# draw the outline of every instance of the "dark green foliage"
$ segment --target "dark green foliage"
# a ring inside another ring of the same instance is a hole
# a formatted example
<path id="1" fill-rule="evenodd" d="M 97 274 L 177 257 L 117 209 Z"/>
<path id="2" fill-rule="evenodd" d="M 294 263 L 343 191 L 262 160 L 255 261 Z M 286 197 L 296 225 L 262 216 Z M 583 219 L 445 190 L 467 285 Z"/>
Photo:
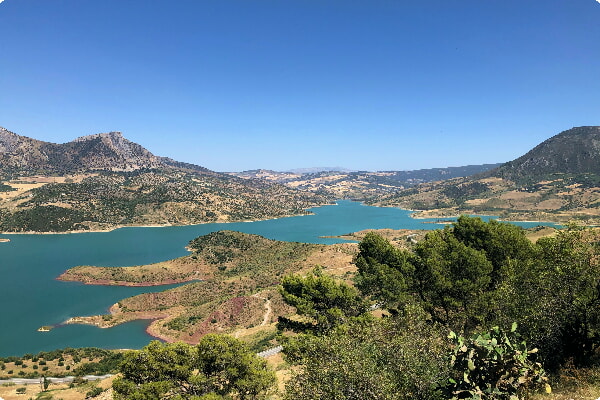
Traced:
<path id="1" fill-rule="evenodd" d="M 570 358 L 577 367 L 595 362 L 595 355 L 600 346 L 600 274 L 598 238 L 596 233 L 586 230 L 572 230 L 562 231 L 555 237 L 544 238 L 539 240 L 536 247 L 536 256 L 532 260 L 512 263 L 509 278 L 501 289 L 502 309 L 498 316 L 505 321 L 511 318 L 518 322 L 529 342 L 538 347 L 548 367 L 557 368 Z"/>
<path id="2" fill-rule="evenodd" d="M 0 184 L 0 192 L 5 192 L 16 191 L 16 189 L 9 185 L 8 185 L 1 183 Z"/>
<path id="3" fill-rule="evenodd" d="M 264 360 L 259 358 L 241 342 L 229 336 L 205 335 L 197 346 L 192 346 L 181 343 L 164 344 L 154 341 L 141 350 L 128 352 L 121 367 L 122 377 L 112 382 L 116 399 L 146 399 L 171 398 L 186 399 L 211 398 L 215 399 L 229 395 L 239 399 L 257 399 L 262 397 L 275 381 L 274 373 L 268 369 Z"/>
<path id="4" fill-rule="evenodd" d="M 446 229 L 429 232 L 425 238 L 415 246 L 412 253 L 396 249 L 386 240 L 374 234 L 367 234 L 359 246 L 360 251 L 355 260 L 358 269 L 357 286 L 363 294 L 367 295 L 386 308 L 393 310 L 415 301 L 420 303 L 431 315 L 437 321 L 461 330 L 469 329 L 481 323 L 486 317 L 487 304 L 490 298 L 488 291 L 491 285 L 493 273 L 493 266 L 485 251 L 468 246 L 456 237 L 452 229 L 447 227 Z"/>
<path id="5" fill-rule="evenodd" d="M 432 319 L 464 334 L 497 325 L 502 326 L 517 321 L 527 342 L 540 349 L 540 357 L 550 369 L 556 369 L 571 359 L 576 366 L 586 365 L 597 361 L 597 353 L 600 348 L 600 250 L 598 234 L 590 230 L 572 229 L 560 232 L 556 237 L 544 238 L 533 244 L 527 240 L 522 229 L 507 224 L 491 221 L 486 223 L 477 218 L 462 217 L 451 227 L 431 232 L 408 253 L 395 249 L 384 239 L 368 235 L 360 246 L 360 254 L 355 258 L 358 269 L 357 284 L 361 291 L 392 311 L 416 302 L 428 312 Z"/>
<path id="6" fill-rule="evenodd" d="M 485 316 L 486 306 L 488 302 L 487 289 L 490 283 L 493 268 L 490 261 L 486 257 L 484 252 L 472 248 L 459 241 L 452 233 L 450 228 L 429 232 L 426 237 L 415 246 L 415 260 L 414 288 L 424 307 L 432 316 L 436 320 L 456 329 L 467 330 L 479 325 Z"/>
<path id="7" fill-rule="evenodd" d="M 493 268 L 491 284 L 491 289 L 495 287 L 503 278 L 503 269 L 510 260 L 528 260 L 534 256 L 534 247 L 531 241 L 525 235 L 523 229 L 515 225 L 507 223 L 503 223 L 493 220 L 485 222 L 478 218 L 474 218 L 465 216 L 461 216 L 453 226 L 452 233 L 459 241 L 472 248 L 484 251 L 487 259 L 492 263 Z"/>
<path id="8" fill-rule="evenodd" d="M 469 182 L 457 185 L 448 185 L 442 190 L 442 194 L 452 199 L 458 203 L 460 203 L 469 198 L 475 196 L 480 196 L 488 190 L 488 186 L 484 183 L 475 181 L 473 182 Z"/>
<path id="9" fill-rule="evenodd" d="M 86 220 L 86 214 L 80 210 L 49 205 L 20 210 L 12 214 L 4 213 L 0 222 L 0 230 L 9 231 L 52 231 L 57 232 L 75 229 L 85 229 L 79 224 Z"/>
<path id="10" fill-rule="evenodd" d="M 303 326 L 315 332 L 325 332 L 340 324 L 348 322 L 350 318 L 357 317 L 365 313 L 369 309 L 366 303 L 360 296 L 356 289 L 342 282 L 337 282 L 332 278 L 323 274 L 318 269 L 304 278 L 296 275 L 286 276 L 281 283 L 280 291 L 286 303 L 295 307 L 298 314 L 310 317 L 313 322 L 308 324 Z M 294 325 L 287 325 L 293 328 Z"/>
<path id="11" fill-rule="evenodd" d="M 389 241 L 370 231 L 359 244 L 360 251 L 355 260 L 358 270 L 356 285 L 364 295 L 369 296 L 379 304 L 387 308 L 396 308 L 407 301 L 407 295 L 412 284 L 412 277 L 414 273 L 414 266 L 407 260 L 411 257 L 408 252 L 397 249 Z"/>
<path id="12" fill-rule="evenodd" d="M 95 387 L 86 393 L 86 399 L 91 398 L 97 397 L 99 395 L 104 391 L 102 388 L 99 387 Z"/>
<path id="13" fill-rule="evenodd" d="M 284 346 L 287 361 L 303 366 L 287 385 L 285 399 L 321 399 L 390 400 L 411 399 L 433 400 L 442 398 L 437 388 L 448 377 L 445 357 L 446 349 L 444 341 L 436 339 L 443 336 L 437 326 L 425 323 L 422 313 L 412 307 L 409 312 L 398 317 L 381 320 L 373 320 L 366 323 L 357 321 L 337 328 L 323 336 L 301 335 L 288 341 Z"/>
<path id="14" fill-rule="evenodd" d="M 73 371 L 74 376 L 94 375 L 103 375 L 113 373 L 118 370 L 118 365 L 122 362 L 123 358 L 123 354 L 118 352 L 112 352 L 100 360 L 101 361 L 95 362 L 85 363 L 77 367 Z"/>
<path id="15" fill-rule="evenodd" d="M 509 333 L 496 327 L 482 334 L 476 334 L 467 339 L 452 332 L 449 337 L 452 341 L 453 347 L 450 365 L 452 376 L 449 380 L 449 384 L 445 387 L 446 397 L 453 400 L 461 399 L 502 400 L 518 400 L 531 391 L 546 385 L 548 390 L 547 379 L 540 363 L 532 360 L 533 355 L 538 349 L 528 350 L 526 344 L 516 332 L 517 323 L 513 325 Z"/>

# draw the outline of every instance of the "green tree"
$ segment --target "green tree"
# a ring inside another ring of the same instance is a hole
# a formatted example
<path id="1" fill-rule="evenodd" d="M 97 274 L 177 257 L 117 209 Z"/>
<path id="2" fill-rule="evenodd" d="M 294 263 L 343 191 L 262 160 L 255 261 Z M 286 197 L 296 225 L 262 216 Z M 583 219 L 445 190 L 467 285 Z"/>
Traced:
<path id="1" fill-rule="evenodd" d="M 385 239 L 373 233 L 368 234 L 359 245 L 359 252 L 355 260 L 358 270 L 356 281 L 361 292 L 392 311 L 401 309 L 412 302 L 418 302 L 430 313 L 433 319 L 456 329 L 472 329 L 485 319 L 490 297 L 490 287 L 493 264 L 487 259 L 485 251 L 473 248 L 457 239 L 450 227 L 443 229 L 429 232 L 426 237 L 414 246 L 412 253 L 395 248 Z"/>
<path id="2" fill-rule="evenodd" d="M 522 332 L 529 342 L 539 348 L 548 367 L 555 368 L 571 357 L 576 365 L 589 364 L 600 347 L 600 263 L 599 234 L 589 230 L 569 229 L 558 233 L 555 237 L 543 238 L 537 241 L 535 258 L 524 262 L 514 262 L 507 280 L 500 289 L 503 307 L 497 310 L 498 322 L 503 323 L 511 319 L 518 322 Z"/>
<path id="3" fill-rule="evenodd" d="M 258 399 L 263 397 L 275 381 L 274 373 L 268 368 L 265 361 L 254 354 L 240 341 L 227 335 L 205 335 L 197 346 L 191 346 L 183 343 L 165 344 L 154 341 L 141 350 L 127 353 L 121 367 L 122 377 L 115 380 L 113 384 L 116 399 L 155 399 L 162 398 L 185 399 L 216 399 L 226 396 L 237 399 Z"/>
<path id="4" fill-rule="evenodd" d="M 317 332 L 325 332 L 340 324 L 347 322 L 350 318 L 357 317 L 368 311 L 368 305 L 361 297 L 356 289 L 342 282 L 337 282 L 332 278 L 321 273 L 318 269 L 304 277 L 293 275 L 284 277 L 280 287 L 280 291 L 286 303 L 295 307 L 299 315 L 310 317 L 312 321 L 304 324 L 294 324 L 283 318 L 280 327 L 296 329 L 301 326 L 306 330 Z"/>
<path id="5" fill-rule="evenodd" d="M 430 232 L 415 247 L 415 255 L 414 262 L 415 266 L 414 287 L 424 307 L 432 316 L 436 320 L 455 329 L 466 331 L 475 327 L 484 319 L 489 299 L 488 289 L 491 280 L 492 264 L 486 257 L 485 252 L 471 248 L 461 242 L 452 234 L 452 229 L 447 228 Z"/>
<path id="6" fill-rule="evenodd" d="M 453 235 L 461 242 L 474 249 L 484 251 L 488 260 L 492 263 L 493 269 L 491 276 L 491 289 L 497 287 L 501 282 L 505 275 L 506 264 L 512 260 L 525 260 L 534 257 L 534 246 L 530 240 L 526 237 L 523 229 L 513 224 L 500 222 L 493 220 L 485 223 L 481 218 L 475 217 L 471 217 L 463 215 L 458 218 L 457 222 L 453 224 L 452 231 Z"/>
<path id="7" fill-rule="evenodd" d="M 369 297 L 385 308 L 396 310 L 408 301 L 414 273 L 414 266 L 409 262 L 411 255 L 407 252 L 396 248 L 387 240 L 373 232 L 368 232 L 359 244 L 359 252 L 354 261 L 358 269 L 358 273 L 356 277 L 356 285 L 363 294 Z"/>

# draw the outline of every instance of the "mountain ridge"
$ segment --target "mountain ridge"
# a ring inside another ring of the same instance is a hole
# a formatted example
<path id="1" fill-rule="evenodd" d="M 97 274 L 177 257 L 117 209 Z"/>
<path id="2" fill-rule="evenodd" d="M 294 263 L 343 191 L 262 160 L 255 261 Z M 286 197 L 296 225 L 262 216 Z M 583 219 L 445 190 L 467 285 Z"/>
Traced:
<path id="1" fill-rule="evenodd" d="M 544 141 L 517 159 L 510 161 L 495 169 L 482 173 L 480 177 L 497 177 L 520 181 L 524 179 L 538 178 L 558 173 L 565 174 L 600 173 L 600 126 L 583 126 L 572 128 L 561 132 Z"/>
<path id="2" fill-rule="evenodd" d="M 154 155 L 142 146 L 127 139 L 119 132 L 112 132 L 81 136 L 67 143 L 59 144 L 37 140 L 19 135 L 4 128 L 0 128 L 0 172 L 19 174 L 35 172 L 56 173 L 72 173 L 87 170 L 116 170 L 129 171 L 146 168 L 158 168 L 165 165 L 161 158 Z"/>
<path id="3" fill-rule="evenodd" d="M 433 217 L 463 214 L 476 214 L 497 215 L 506 220 L 530 220 L 564 222 L 575 220 L 585 224 L 600 224 L 600 126 L 583 126 L 571 128 L 549 138 L 533 148 L 522 156 L 489 171 L 469 177 L 426 183 L 372 200 L 370 204 L 384 206 L 396 206 L 420 211 L 420 215 Z"/>
<path id="4" fill-rule="evenodd" d="M 272 182 L 239 178 L 168 158 L 156 156 L 142 146 L 127 139 L 118 131 L 84 136 L 63 144 L 50 143 L 22 136 L 3 128 L 0 131 L 0 232 L 58 232 L 92 230 L 109 230 L 119 226 L 154 225 L 182 225 L 212 222 L 223 222 L 265 219 L 304 214 L 307 208 L 331 203 L 333 199 L 322 195 L 304 192 Z"/>

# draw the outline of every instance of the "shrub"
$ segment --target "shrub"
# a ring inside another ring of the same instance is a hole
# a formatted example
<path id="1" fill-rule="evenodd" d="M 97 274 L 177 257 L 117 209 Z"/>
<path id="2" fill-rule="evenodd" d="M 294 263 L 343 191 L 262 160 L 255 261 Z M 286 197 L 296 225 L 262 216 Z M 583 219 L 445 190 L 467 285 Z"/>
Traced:
<path id="1" fill-rule="evenodd" d="M 103 391 L 103 389 L 99 387 L 95 387 L 86 393 L 86 399 L 96 397 L 102 393 Z"/>
<path id="2" fill-rule="evenodd" d="M 450 362 L 453 377 L 449 379 L 449 383 L 446 389 L 447 398 L 452 399 L 518 400 L 530 390 L 545 386 L 547 393 L 551 390 L 541 364 L 530 359 L 530 355 L 536 353 L 537 349 L 528 350 L 525 341 L 521 341 L 516 331 L 517 325 L 515 322 L 509 332 L 505 332 L 496 326 L 488 332 L 474 335 L 470 338 L 466 339 L 451 332 L 449 337 L 454 346 Z"/>

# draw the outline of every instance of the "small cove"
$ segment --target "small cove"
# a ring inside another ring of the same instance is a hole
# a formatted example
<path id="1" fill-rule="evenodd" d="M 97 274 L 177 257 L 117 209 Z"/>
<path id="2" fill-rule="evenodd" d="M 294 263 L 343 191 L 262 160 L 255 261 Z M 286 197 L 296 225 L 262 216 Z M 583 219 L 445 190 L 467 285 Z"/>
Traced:
<path id="1" fill-rule="evenodd" d="M 61 326 L 48 332 L 37 332 L 41 325 L 57 325 L 72 317 L 105 313 L 110 306 L 121 299 L 141 293 L 160 291 L 177 285 L 146 287 L 92 286 L 54 280 L 64 270 L 79 265 L 110 266 L 126 266 L 147 264 L 166 260 L 189 254 L 184 248 L 192 238 L 225 229 L 255 234 L 277 240 L 330 244 L 342 241 L 323 237 L 340 235 L 371 228 L 412 229 L 438 229 L 445 225 L 436 223 L 436 219 L 413 219 L 409 210 L 372 207 L 349 201 L 339 201 L 336 205 L 314 208 L 311 215 L 252 222 L 205 224 L 201 225 L 151 228 L 145 227 L 123 228 L 103 233 L 85 233 L 58 235 L 10 235 L 10 242 L 0 244 L 0 298 L 1 302 L 0 345 L 0 356 L 19 355 L 67 347 L 140 348 L 153 339 L 145 331 L 148 321 L 136 321 L 108 329 L 100 329 L 92 326 L 78 325 Z M 518 224 L 525 227 L 554 224 L 533 222 Z"/>

